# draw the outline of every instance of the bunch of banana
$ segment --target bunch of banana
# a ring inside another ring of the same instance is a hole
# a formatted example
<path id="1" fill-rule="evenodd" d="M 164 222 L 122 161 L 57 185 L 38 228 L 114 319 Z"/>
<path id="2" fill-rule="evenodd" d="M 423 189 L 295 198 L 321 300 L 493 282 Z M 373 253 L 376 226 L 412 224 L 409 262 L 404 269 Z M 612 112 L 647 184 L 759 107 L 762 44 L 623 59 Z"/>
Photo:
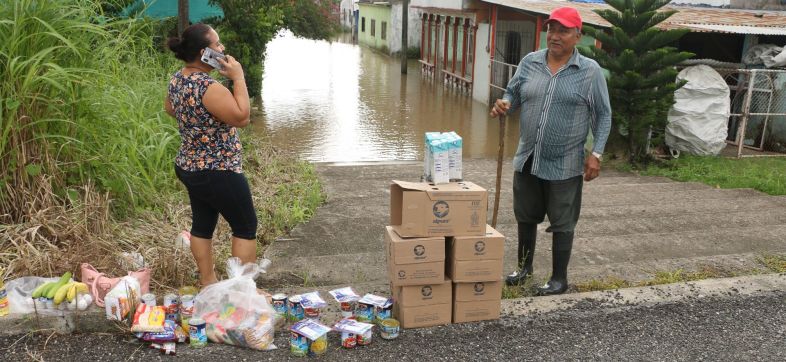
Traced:
<path id="1" fill-rule="evenodd" d="M 88 292 L 88 288 L 86 284 L 79 282 L 74 282 L 72 281 L 60 287 L 55 294 L 53 301 L 55 305 L 58 305 L 65 300 L 69 302 L 74 301 L 78 293 L 84 294 Z"/>
<path id="2" fill-rule="evenodd" d="M 45 283 L 38 287 L 33 291 L 32 298 L 38 298 L 42 297 L 46 298 L 53 299 L 58 289 L 64 285 L 68 283 L 72 276 L 71 272 L 65 272 L 58 281 Z"/>

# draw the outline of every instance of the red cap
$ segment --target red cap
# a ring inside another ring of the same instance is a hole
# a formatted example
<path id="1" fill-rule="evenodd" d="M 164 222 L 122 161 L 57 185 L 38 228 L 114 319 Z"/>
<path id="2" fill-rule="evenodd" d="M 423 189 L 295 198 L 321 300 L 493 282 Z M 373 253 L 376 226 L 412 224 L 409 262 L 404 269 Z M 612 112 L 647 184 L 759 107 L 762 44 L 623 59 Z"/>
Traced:
<path id="1" fill-rule="evenodd" d="M 555 9 L 551 12 L 550 17 L 546 20 L 545 24 L 554 21 L 558 22 L 567 28 L 578 28 L 580 31 L 582 27 L 582 21 L 581 17 L 576 9 L 571 7 L 562 7 Z"/>

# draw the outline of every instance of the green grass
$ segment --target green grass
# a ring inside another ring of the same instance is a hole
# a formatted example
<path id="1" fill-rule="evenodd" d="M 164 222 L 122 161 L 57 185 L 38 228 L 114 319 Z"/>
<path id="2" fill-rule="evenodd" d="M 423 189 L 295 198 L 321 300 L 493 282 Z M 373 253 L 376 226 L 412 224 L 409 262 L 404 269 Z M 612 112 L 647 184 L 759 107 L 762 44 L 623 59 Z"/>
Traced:
<path id="1" fill-rule="evenodd" d="M 657 176 L 664 176 L 679 181 L 692 181 L 701 182 L 719 188 L 752 188 L 771 195 L 786 195 L 786 157 L 771 157 L 732 159 L 719 157 L 704 157 L 684 155 L 679 158 L 653 165 L 641 172 L 642 175 Z M 617 169 L 625 169 L 621 164 Z"/>
<path id="2" fill-rule="evenodd" d="M 763 255 L 756 260 L 768 269 L 773 272 L 780 273 L 786 273 L 786 255 L 776 255 Z"/>

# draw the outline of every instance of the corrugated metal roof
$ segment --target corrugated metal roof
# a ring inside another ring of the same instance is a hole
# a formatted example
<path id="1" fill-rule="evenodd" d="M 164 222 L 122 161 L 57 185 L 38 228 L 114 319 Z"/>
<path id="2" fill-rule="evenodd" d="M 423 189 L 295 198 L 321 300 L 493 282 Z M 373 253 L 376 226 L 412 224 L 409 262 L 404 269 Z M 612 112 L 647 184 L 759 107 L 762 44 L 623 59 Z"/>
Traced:
<path id="1" fill-rule="evenodd" d="M 765 35 L 786 35 L 786 12 L 732 9 L 724 9 L 701 7 L 668 6 L 664 9 L 673 9 L 679 11 L 657 27 L 664 29 L 676 29 L 685 28 L 698 32 L 712 32 Z M 609 23 L 594 12 L 595 9 L 612 9 L 607 4 L 582 3 L 552 0 L 481 0 L 487 3 L 494 4 L 548 16 L 552 10 L 558 7 L 569 6 L 576 8 L 580 13 L 585 24 L 603 27 L 610 27 Z"/>

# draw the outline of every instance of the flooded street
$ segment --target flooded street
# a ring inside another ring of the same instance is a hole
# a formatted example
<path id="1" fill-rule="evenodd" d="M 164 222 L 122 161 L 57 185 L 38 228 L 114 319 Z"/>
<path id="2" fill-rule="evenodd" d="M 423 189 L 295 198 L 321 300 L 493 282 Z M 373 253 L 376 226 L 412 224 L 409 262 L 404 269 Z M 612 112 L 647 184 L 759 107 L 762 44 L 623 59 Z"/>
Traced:
<path id="1" fill-rule="evenodd" d="M 276 147 L 287 152 L 295 152 L 304 159 L 316 162 L 351 162 L 419 160 L 423 158 L 423 133 L 429 131 L 455 131 L 464 138 L 464 158 L 496 158 L 498 148 L 499 120 L 489 118 L 486 106 L 457 91 L 445 88 L 439 83 L 421 77 L 417 60 L 409 60 L 408 76 L 400 75 L 400 64 L 398 60 L 351 43 L 347 33 L 333 42 L 299 39 L 289 35 L 274 40 L 268 45 L 262 92 L 262 115 L 253 119 L 252 132 L 268 136 Z M 506 129 L 506 156 L 514 155 L 518 134 L 518 126 L 516 120 Z"/>

